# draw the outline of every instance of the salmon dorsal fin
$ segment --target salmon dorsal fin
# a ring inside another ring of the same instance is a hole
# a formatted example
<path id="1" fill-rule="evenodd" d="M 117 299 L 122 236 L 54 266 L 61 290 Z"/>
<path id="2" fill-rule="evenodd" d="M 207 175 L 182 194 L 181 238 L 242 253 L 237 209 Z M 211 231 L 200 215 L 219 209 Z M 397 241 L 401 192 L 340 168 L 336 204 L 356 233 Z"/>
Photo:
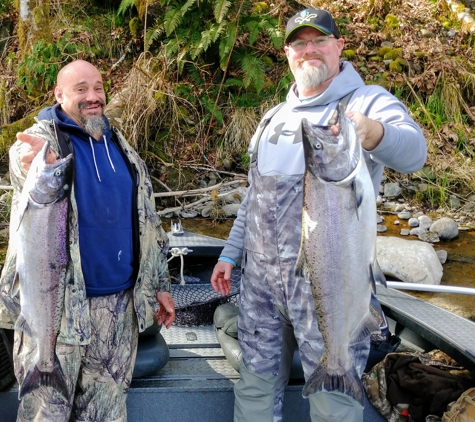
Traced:
<path id="1" fill-rule="evenodd" d="M 15 329 L 20 330 L 27 334 L 28 336 L 33 337 L 31 329 L 26 320 L 22 314 L 20 314 L 15 324 Z"/>
<path id="2" fill-rule="evenodd" d="M 371 313 L 368 304 L 368 312 L 358 326 L 350 339 L 350 344 L 352 345 L 358 343 L 362 341 L 374 333 L 379 334 L 381 331 L 378 323 L 374 317 Z"/>
<path id="3" fill-rule="evenodd" d="M 375 259 L 373 263 L 370 266 L 370 277 L 372 288 L 373 293 L 376 294 L 376 283 L 378 283 L 383 286 L 387 288 L 386 278 L 382 270 L 379 265 L 378 261 Z"/>
<path id="4" fill-rule="evenodd" d="M 10 295 L 12 298 L 16 296 L 20 290 L 20 281 L 19 274 L 17 271 L 15 274 L 14 280 L 11 287 L 10 291 Z"/>

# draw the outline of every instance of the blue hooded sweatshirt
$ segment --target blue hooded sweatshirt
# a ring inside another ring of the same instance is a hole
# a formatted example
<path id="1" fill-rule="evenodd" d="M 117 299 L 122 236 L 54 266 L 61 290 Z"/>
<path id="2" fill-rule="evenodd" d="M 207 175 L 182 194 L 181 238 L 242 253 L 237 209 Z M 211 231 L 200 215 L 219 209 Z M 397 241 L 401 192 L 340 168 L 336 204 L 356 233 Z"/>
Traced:
<path id="1" fill-rule="evenodd" d="M 106 118 L 107 128 L 99 142 L 88 134 L 71 119 L 62 112 L 58 104 L 40 111 L 38 120 L 54 120 L 62 132 L 69 134 L 74 156 L 74 188 L 78 211 L 79 241 L 82 268 L 88 298 L 113 294 L 131 287 L 134 283 L 133 201 L 133 179 L 124 158 L 112 139 L 112 132 Z"/>

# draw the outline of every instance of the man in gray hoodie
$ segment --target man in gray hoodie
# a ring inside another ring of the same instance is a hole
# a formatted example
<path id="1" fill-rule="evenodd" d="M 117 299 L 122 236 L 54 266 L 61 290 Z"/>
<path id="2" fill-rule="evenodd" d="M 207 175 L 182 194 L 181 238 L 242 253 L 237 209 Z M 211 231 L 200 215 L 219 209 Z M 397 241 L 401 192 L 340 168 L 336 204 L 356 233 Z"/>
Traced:
<path id="1" fill-rule="evenodd" d="M 211 278 L 213 288 L 224 295 L 230 293 L 230 277 L 232 268 L 241 263 L 243 267 L 238 325 L 242 358 L 239 371 L 241 378 L 235 386 L 234 421 L 279 421 L 282 417 L 283 393 L 288 380 L 294 347 L 298 347 L 306 380 L 311 375 L 323 353 L 323 344 L 318 328 L 310 286 L 293 273 L 300 245 L 302 206 L 302 186 L 305 167 L 300 125 L 304 117 L 314 124 L 328 125 L 340 100 L 350 95 L 346 113 L 354 124 L 377 195 L 385 165 L 401 173 L 413 173 L 425 165 L 427 146 L 421 129 L 408 114 L 406 107 L 396 98 L 380 86 L 367 86 L 349 62 L 340 61 L 344 41 L 332 17 L 326 10 L 306 9 L 293 16 L 287 24 L 284 49 L 295 80 L 284 104 L 268 111 L 262 120 L 268 124 L 255 134 L 250 144 L 251 164 L 249 174 L 249 188 Z M 309 396 L 311 421 L 359 422 L 363 420 L 363 408 L 350 397 L 335 392 L 323 392 Z M 358 361 L 353 363 L 361 377 L 368 356 L 370 338 L 358 345 Z"/>

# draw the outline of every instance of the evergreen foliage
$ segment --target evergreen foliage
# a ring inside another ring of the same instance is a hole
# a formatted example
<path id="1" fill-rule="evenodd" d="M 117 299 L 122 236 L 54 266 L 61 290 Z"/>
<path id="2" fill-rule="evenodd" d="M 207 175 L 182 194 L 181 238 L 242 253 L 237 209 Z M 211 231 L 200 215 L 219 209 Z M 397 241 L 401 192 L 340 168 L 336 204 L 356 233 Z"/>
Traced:
<path id="1" fill-rule="evenodd" d="M 196 117 L 204 127 L 197 140 L 200 145 L 199 152 L 203 155 L 210 149 L 207 145 L 209 139 L 213 139 L 213 146 L 219 144 L 231 115 L 222 110 L 232 110 L 237 107 L 256 107 L 272 98 L 272 103 L 278 103 L 292 81 L 288 76 L 276 84 L 267 75 L 274 67 L 282 53 L 284 33 L 279 15 L 270 15 L 261 3 L 249 0 L 230 1 L 226 0 L 161 0 L 154 2 L 154 20 L 146 30 L 144 51 L 151 52 L 161 65 L 160 77 L 167 83 L 175 86 L 173 100 L 169 99 L 158 108 L 162 109 L 170 105 L 170 101 L 187 102 L 182 105 L 192 113 L 202 109 L 201 115 Z M 146 124 L 157 123 L 161 141 L 173 143 L 178 130 L 183 131 L 183 124 L 177 130 L 171 129 L 176 123 L 175 119 L 157 119 L 165 112 L 149 107 L 145 113 L 152 113 Z M 123 0 L 118 12 L 124 14 L 138 3 L 130 0 Z M 240 157 L 245 155 L 249 139 L 242 140 L 239 150 L 230 152 Z M 141 149 L 139 136 L 135 141 Z M 188 86 L 189 82 L 194 89 L 183 88 Z M 166 125 L 171 125 L 164 135 Z M 133 114 L 143 115 L 136 110 Z"/>
<path id="2" fill-rule="evenodd" d="M 282 50 L 284 23 L 305 3 L 291 1 L 221 0 L 56 0 L 50 3 L 51 39 L 39 41 L 23 56 L 18 51 L 21 35 L 13 0 L 4 0 L 0 7 L 0 22 L 10 35 L 3 38 L 0 85 L 0 105 L 2 120 L 8 125 L 53 102 L 51 91 L 59 68 L 77 58 L 89 60 L 101 69 L 107 90 L 113 86 L 112 100 L 119 98 L 118 117 L 114 122 L 147 160 L 152 171 L 161 165 L 207 164 L 228 169 L 231 161 L 233 171 L 247 171 L 247 146 L 264 112 L 284 99 L 293 78 Z M 473 47 L 475 29 L 468 31 L 441 2 L 422 0 L 417 9 L 425 12 L 417 14 L 403 2 L 374 0 L 360 3 L 355 0 L 338 0 L 317 5 L 331 11 L 345 39 L 344 57 L 352 62 L 366 83 L 382 85 L 400 98 L 426 133 L 430 154 L 427 163 L 436 175 L 435 184 L 446 189 L 462 186 L 465 194 L 475 192 L 475 179 L 472 168 L 475 161 L 474 103 L 475 79 Z M 9 148 L 8 142 L 0 143 L 0 155 Z M 431 29 L 423 38 L 421 32 Z"/>
<path id="3" fill-rule="evenodd" d="M 156 45 L 167 64 L 173 66 L 168 70 L 177 70 L 180 76 L 186 71 L 185 64 L 189 62 L 196 63 L 196 66 L 206 66 L 214 71 L 218 70 L 215 65 L 219 63 L 220 70 L 228 74 L 232 72 L 234 77 L 240 79 L 244 88 L 260 93 L 264 86 L 265 56 L 256 45 L 257 40 L 263 40 L 263 35 L 268 37 L 275 49 L 280 49 L 284 40 L 279 20 L 267 14 L 255 13 L 252 1 L 242 0 L 233 2 L 225 0 L 180 0 L 176 1 L 160 0 L 161 10 L 152 27 L 147 30 L 146 39 L 147 50 Z M 123 0 L 118 13 L 123 13 L 135 3 L 131 0 Z M 240 47 L 239 51 L 236 50 L 236 45 Z"/>
<path id="4" fill-rule="evenodd" d="M 71 33 L 67 32 L 63 36 L 57 43 L 49 43 L 41 40 L 33 46 L 31 54 L 26 54 L 25 59 L 20 64 L 17 71 L 18 74 L 17 85 L 24 87 L 29 95 L 34 91 L 47 91 L 54 86 L 59 71 L 67 62 L 79 57 L 80 53 L 84 53 L 84 46 L 71 42 Z"/>

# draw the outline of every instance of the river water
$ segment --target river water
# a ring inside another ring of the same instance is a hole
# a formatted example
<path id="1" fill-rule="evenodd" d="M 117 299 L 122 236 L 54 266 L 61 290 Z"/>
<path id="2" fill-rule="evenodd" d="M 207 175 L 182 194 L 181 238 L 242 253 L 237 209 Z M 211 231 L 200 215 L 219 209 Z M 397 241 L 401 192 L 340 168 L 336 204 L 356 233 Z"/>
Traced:
<path id="1" fill-rule="evenodd" d="M 433 247 L 437 250 L 446 250 L 449 257 L 443 267 L 443 274 L 441 285 L 445 285 L 475 288 L 475 231 L 459 231 L 458 237 L 450 241 L 435 243 Z M 449 293 L 437 293 L 405 291 L 407 293 L 466 318 L 475 322 L 475 296 Z M 208 219 L 196 218 L 181 220 L 185 231 L 211 236 L 222 239 L 226 239 L 232 226 L 234 219 L 229 219 L 216 224 Z M 399 225 L 394 225 L 395 216 L 385 216 L 385 224 L 388 229 L 382 236 L 398 236 L 402 228 L 410 228 L 407 223 L 401 220 Z M 163 219 L 164 228 L 170 231 L 170 220 Z M 418 240 L 413 236 L 402 237 L 410 240 Z"/>

